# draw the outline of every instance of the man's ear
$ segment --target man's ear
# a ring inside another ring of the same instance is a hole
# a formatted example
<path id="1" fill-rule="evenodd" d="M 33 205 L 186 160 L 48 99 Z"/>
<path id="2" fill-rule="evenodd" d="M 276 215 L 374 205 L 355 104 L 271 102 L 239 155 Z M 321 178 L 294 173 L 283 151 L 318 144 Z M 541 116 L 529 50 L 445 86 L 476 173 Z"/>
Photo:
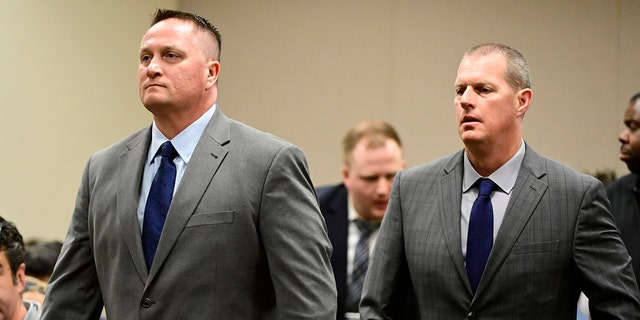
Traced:
<path id="1" fill-rule="evenodd" d="M 26 267 L 25 263 L 21 263 L 17 270 L 16 269 L 16 274 L 14 279 L 14 283 L 16 286 L 19 292 L 25 291 L 24 290 L 26 286 L 26 275 L 25 273 Z"/>
<path id="2" fill-rule="evenodd" d="M 212 60 L 207 64 L 208 75 L 207 73 L 207 89 L 217 84 L 217 82 L 221 66 L 219 62 L 220 61 Z"/>
<path id="3" fill-rule="evenodd" d="M 532 97 L 532 90 L 528 88 L 526 88 L 521 90 L 517 93 L 518 105 L 517 111 L 519 116 L 523 117 L 530 105 Z"/>
<path id="4" fill-rule="evenodd" d="M 350 180 L 348 179 L 349 177 L 350 171 L 349 173 L 349 168 L 345 165 L 342 170 L 342 175 L 343 183 L 347 188 L 348 190 L 350 187 Z"/>

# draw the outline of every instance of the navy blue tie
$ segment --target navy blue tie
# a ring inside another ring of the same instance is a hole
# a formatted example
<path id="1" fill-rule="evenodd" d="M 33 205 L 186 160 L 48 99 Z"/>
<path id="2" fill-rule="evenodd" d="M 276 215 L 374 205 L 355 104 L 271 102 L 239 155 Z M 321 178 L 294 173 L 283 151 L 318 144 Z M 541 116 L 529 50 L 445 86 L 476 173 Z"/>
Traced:
<path id="1" fill-rule="evenodd" d="M 374 230 L 374 228 L 371 223 L 361 220 L 355 220 L 354 222 L 360 231 L 361 235 L 356 247 L 354 258 L 351 282 L 349 285 L 345 304 L 347 312 L 358 312 L 363 286 L 364 279 L 368 268 L 369 256 L 369 238 Z"/>
<path id="2" fill-rule="evenodd" d="M 466 261 L 466 267 L 471 286 L 474 294 L 476 290 L 492 248 L 493 240 L 493 209 L 490 197 L 495 187 L 494 182 L 489 179 L 484 178 L 479 180 L 479 194 L 473 205 L 470 216 L 467 242 Z"/>
<path id="3" fill-rule="evenodd" d="M 161 234 L 171 202 L 176 178 L 176 167 L 173 160 L 178 154 L 169 140 L 161 145 L 160 149 L 161 159 L 160 165 L 151 185 L 145 208 L 142 237 L 142 242 L 147 268 L 149 270 L 153 261 Z"/>

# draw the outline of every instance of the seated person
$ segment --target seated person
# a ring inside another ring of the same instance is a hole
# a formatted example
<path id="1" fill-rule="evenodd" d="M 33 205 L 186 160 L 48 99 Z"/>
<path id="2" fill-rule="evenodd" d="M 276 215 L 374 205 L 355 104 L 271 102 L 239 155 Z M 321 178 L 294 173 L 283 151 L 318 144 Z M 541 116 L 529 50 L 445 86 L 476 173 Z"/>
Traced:
<path id="1" fill-rule="evenodd" d="M 26 286 L 22 296 L 25 299 L 39 302 L 41 304 L 43 303 L 45 291 L 62 246 L 62 242 L 58 241 L 51 241 L 31 240 L 26 243 L 26 256 L 25 260 L 26 266 L 25 275 L 26 273 Z"/>
<path id="2" fill-rule="evenodd" d="M 19 320 L 38 320 L 40 316 L 41 308 L 39 303 L 33 301 L 23 300 L 21 294 L 26 286 L 25 263 L 25 252 L 23 239 L 21 235 L 14 224 L 0 217 L 0 318 L 4 319 Z"/>

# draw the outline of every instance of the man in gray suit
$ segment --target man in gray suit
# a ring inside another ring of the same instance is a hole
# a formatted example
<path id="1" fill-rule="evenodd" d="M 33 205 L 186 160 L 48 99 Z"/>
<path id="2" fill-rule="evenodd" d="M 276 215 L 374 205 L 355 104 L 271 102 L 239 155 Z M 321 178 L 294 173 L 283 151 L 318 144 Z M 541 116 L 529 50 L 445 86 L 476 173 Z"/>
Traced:
<path id="1" fill-rule="evenodd" d="M 402 304 L 402 289 L 413 284 L 419 319 L 576 319 L 576 303 L 581 290 L 590 298 L 591 316 L 595 319 L 640 319 L 640 297 L 629 257 L 612 218 L 604 186 L 594 178 L 580 173 L 538 154 L 522 140 L 522 122 L 532 98 L 527 62 L 518 51 L 500 44 L 478 45 L 466 52 L 459 66 L 455 84 L 455 104 L 459 134 L 464 144 L 463 150 L 400 173 L 396 176 L 387 212 L 384 217 L 366 280 L 360 311 L 363 319 L 394 319 Z M 477 180 L 491 191 L 478 195 Z"/>
<path id="2" fill-rule="evenodd" d="M 85 168 L 69 230 L 48 288 L 42 320 L 98 319 L 104 304 L 108 319 L 333 319 L 336 312 L 336 291 L 330 264 L 331 248 L 302 151 L 290 143 L 227 118 L 216 105 L 220 49 L 220 34 L 205 18 L 188 13 L 169 10 L 159 10 L 141 42 L 138 71 L 140 96 L 143 104 L 153 115 L 153 124 L 122 141 L 93 155 Z M 159 203 L 167 198 L 156 195 L 152 189 L 176 185 L 155 245 L 147 246 L 154 229 L 149 222 L 157 223 L 161 206 L 150 204 L 153 199 Z M 153 174 L 160 170 L 176 179 L 159 187 Z"/>

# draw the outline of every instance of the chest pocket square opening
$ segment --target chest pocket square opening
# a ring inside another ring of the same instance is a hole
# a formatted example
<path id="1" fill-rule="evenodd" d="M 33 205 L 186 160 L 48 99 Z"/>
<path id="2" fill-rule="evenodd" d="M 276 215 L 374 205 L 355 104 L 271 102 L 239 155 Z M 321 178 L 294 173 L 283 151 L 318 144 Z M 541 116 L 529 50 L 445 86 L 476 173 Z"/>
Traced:
<path id="1" fill-rule="evenodd" d="M 192 227 L 209 225 L 222 224 L 229 224 L 233 222 L 235 211 L 223 211 L 221 212 L 199 213 L 193 215 L 190 219 L 186 227 Z"/>

